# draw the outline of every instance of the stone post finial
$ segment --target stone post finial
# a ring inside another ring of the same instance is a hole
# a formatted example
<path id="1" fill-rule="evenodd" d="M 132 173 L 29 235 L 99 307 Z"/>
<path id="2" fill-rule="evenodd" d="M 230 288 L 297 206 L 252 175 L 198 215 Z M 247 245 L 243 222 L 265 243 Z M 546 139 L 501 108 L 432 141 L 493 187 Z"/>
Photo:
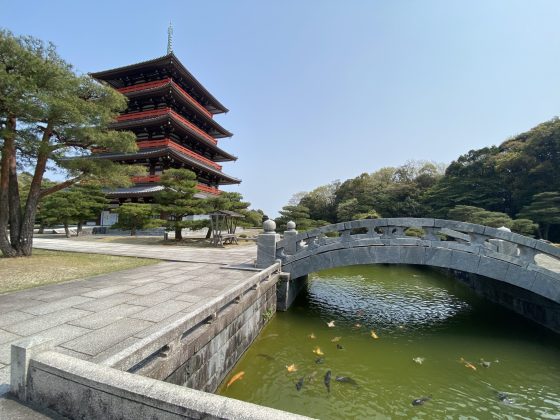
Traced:
<path id="1" fill-rule="evenodd" d="M 265 233 L 275 233 L 276 225 L 276 223 L 271 219 L 267 219 L 263 224 L 263 228 Z"/>
<path id="2" fill-rule="evenodd" d="M 293 221 L 288 221 L 286 227 L 287 225 L 287 231 L 291 231 L 295 230 L 296 226 L 296 223 Z"/>

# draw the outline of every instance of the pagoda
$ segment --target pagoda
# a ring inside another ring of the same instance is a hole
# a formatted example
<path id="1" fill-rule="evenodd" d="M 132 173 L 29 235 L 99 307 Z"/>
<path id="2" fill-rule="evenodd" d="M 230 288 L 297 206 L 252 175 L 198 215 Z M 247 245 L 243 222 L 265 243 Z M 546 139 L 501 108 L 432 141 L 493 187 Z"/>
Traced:
<path id="1" fill-rule="evenodd" d="M 138 151 L 131 153 L 116 153 L 100 150 L 95 151 L 90 158 L 99 159 L 108 159 L 122 164 L 141 165 L 147 169 L 147 175 L 133 177 L 134 186 L 106 191 L 113 206 L 126 202 L 153 202 L 154 194 L 163 189 L 159 183 L 161 174 L 170 168 L 184 168 L 193 171 L 197 177 L 197 198 L 220 195 L 219 185 L 240 184 L 240 180 L 222 172 L 221 162 L 234 161 L 238 158 L 218 147 L 218 139 L 233 136 L 230 132 L 215 121 L 214 116 L 228 111 L 185 67 L 169 48 L 168 54 L 159 58 L 109 70 L 91 73 L 91 77 L 108 84 L 128 98 L 128 106 L 111 126 L 112 129 L 132 131 L 136 136 Z"/>

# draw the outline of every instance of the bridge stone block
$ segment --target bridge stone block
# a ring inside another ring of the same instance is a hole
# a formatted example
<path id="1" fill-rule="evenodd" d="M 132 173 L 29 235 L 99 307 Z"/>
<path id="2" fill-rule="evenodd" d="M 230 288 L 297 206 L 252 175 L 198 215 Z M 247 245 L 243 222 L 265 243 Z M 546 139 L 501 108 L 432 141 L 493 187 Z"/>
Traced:
<path id="1" fill-rule="evenodd" d="M 442 241 L 436 244 L 437 247 L 447 248 L 451 250 L 461 251 L 464 252 L 473 254 L 477 254 L 481 251 L 479 247 L 474 247 L 470 245 L 457 242 L 453 241 Z"/>
<path id="2" fill-rule="evenodd" d="M 507 273 L 507 282 L 511 284 L 525 289 L 530 290 L 535 280 L 537 272 L 529 270 L 516 265 L 509 265 Z"/>
<path id="3" fill-rule="evenodd" d="M 334 267 L 343 266 L 356 265 L 356 260 L 354 250 L 350 248 L 351 249 L 341 249 L 335 252 L 332 252 L 331 255 L 332 263 Z"/>
<path id="4" fill-rule="evenodd" d="M 506 262 L 492 258 L 481 256 L 479 265 L 476 274 L 507 282 L 507 274 L 510 264 Z"/>
<path id="5" fill-rule="evenodd" d="M 383 245 L 383 244 L 382 240 L 378 238 L 366 237 L 367 238 L 358 239 L 360 240 L 356 241 L 356 246 L 360 247 L 371 246 L 376 246 Z"/>
<path id="6" fill-rule="evenodd" d="M 400 247 L 400 260 L 402 264 L 424 265 L 425 263 L 426 248 L 422 247 L 411 247 Z"/>
<path id="7" fill-rule="evenodd" d="M 368 247 L 355 247 L 351 249 L 353 249 L 355 260 L 357 265 L 371 264 L 371 255 L 369 252 Z"/>
<path id="8" fill-rule="evenodd" d="M 533 283 L 531 290 L 536 293 L 549 299 L 555 302 L 560 303 L 560 281 L 554 278 L 549 276 L 542 273 L 536 273 L 535 281 Z"/>
<path id="9" fill-rule="evenodd" d="M 388 218 L 387 220 L 390 226 L 391 225 L 410 227 L 434 227 L 435 219 L 429 218 Z"/>
<path id="10" fill-rule="evenodd" d="M 560 247 L 557 247 L 540 240 L 535 240 L 535 248 L 540 251 L 548 253 L 560 258 Z"/>
<path id="11" fill-rule="evenodd" d="M 330 253 L 321 253 L 313 257 L 313 262 L 310 266 L 310 270 L 309 273 L 319 271 L 326 269 L 332 268 L 334 267 Z"/>
<path id="12" fill-rule="evenodd" d="M 478 268 L 480 260 L 480 256 L 475 254 L 465 252 L 456 250 L 452 250 L 451 263 L 449 268 L 466 272 L 476 272 Z"/>
<path id="13" fill-rule="evenodd" d="M 447 228 L 458 230 L 465 232 L 475 233 L 482 234 L 484 233 L 484 226 L 463 222 L 445 220 L 441 219 L 435 219 L 434 223 L 434 227 Z"/>
<path id="14" fill-rule="evenodd" d="M 528 264 L 518 257 L 506 254 L 489 249 L 485 248 L 480 248 L 480 254 L 484 256 L 496 259 L 510 263 L 516 265 L 525 267 Z"/>
<path id="15" fill-rule="evenodd" d="M 393 246 L 381 246 L 377 247 L 369 247 L 368 249 L 371 256 L 371 263 L 380 263 L 395 264 L 399 263 L 400 259 L 400 252 L 399 247 Z"/>
<path id="16" fill-rule="evenodd" d="M 451 263 L 452 251 L 448 249 L 444 248 L 427 248 L 425 252 L 425 264 L 428 265 L 447 268 L 450 267 Z"/>

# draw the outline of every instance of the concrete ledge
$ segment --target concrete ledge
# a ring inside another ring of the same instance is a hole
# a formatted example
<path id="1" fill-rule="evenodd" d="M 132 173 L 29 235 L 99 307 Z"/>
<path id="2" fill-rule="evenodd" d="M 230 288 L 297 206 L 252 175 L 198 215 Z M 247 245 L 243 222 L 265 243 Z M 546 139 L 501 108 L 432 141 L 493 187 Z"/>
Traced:
<path id="1" fill-rule="evenodd" d="M 44 352 L 32 358 L 29 368 L 32 379 L 28 388 L 28 401 L 39 406 L 46 407 L 64 416 L 71 418 L 126 419 L 146 419 L 151 418 L 160 420 L 189 418 L 196 419 L 306 419 L 305 417 L 220 396 L 210 394 L 109 368 L 54 352 Z"/>

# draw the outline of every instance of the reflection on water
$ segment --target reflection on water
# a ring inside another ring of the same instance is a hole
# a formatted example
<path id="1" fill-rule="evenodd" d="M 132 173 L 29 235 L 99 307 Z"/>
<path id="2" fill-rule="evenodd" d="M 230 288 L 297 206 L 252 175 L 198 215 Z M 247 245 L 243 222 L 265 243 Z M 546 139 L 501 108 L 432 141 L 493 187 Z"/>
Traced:
<path id="1" fill-rule="evenodd" d="M 287 313 L 277 313 L 223 383 L 242 370 L 246 374 L 227 389 L 224 384 L 217 392 L 222 395 L 323 419 L 410 417 L 425 418 L 560 418 L 560 339 L 555 335 L 492 303 L 482 300 L 457 281 L 434 271 L 406 266 L 355 266 L 324 271 L 310 277 L 308 288 Z M 332 375 L 328 392 L 325 375 L 330 369 Z M 326 325 L 334 320 L 334 328 Z M 317 356 L 317 348 L 325 355 Z"/>

